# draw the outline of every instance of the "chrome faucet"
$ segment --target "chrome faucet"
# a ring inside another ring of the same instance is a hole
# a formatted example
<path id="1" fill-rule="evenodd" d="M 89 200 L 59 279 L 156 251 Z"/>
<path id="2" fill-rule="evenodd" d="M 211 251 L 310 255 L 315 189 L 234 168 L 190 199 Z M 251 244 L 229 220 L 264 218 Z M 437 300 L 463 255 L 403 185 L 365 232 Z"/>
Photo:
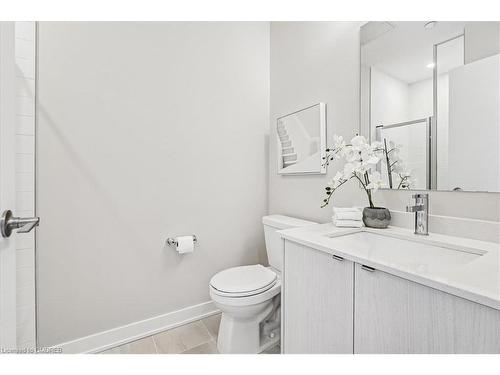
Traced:
<path id="1" fill-rule="evenodd" d="M 429 194 L 415 194 L 411 196 L 415 201 L 415 205 L 406 207 L 406 212 L 415 212 L 415 224 L 414 233 L 418 235 L 428 235 L 428 212 Z"/>

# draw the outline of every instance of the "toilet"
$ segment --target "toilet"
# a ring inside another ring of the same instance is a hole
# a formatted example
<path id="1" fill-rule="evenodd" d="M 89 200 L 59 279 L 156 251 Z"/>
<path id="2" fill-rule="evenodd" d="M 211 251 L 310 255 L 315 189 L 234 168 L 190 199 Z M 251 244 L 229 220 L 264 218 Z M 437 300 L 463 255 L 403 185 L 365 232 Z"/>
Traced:
<path id="1" fill-rule="evenodd" d="M 253 354 L 262 352 L 275 345 L 280 341 L 281 303 L 281 285 L 280 276 L 283 259 L 283 242 L 277 231 L 285 229 L 311 225 L 317 223 L 280 215 L 269 215 L 262 218 L 264 230 L 266 249 L 270 266 L 266 267 L 259 264 L 229 268 L 218 273 L 211 278 L 209 287 L 210 297 L 222 313 L 217 345 L 219 352 L 223 354 L 234 353 Z"/>

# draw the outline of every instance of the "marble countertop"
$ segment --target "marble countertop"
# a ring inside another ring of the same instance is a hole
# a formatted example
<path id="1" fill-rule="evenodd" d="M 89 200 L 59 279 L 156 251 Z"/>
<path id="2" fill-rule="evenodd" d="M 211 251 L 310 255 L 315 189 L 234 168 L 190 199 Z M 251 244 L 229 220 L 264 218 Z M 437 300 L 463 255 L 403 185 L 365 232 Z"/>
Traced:
<path id="1" fill-rule="evenodd" d="M 339 228 L 329 223 L 284 230 L 280 231 L 282 238 L 331 254 L 343 257 L 348 260 L 366 265 L 391 274 L 500 310 L 500 244 L 432 233 L 423 238 L 404 228 L 390 227 L 386 229 L 356 228 Z M 353 241 L 344 235 L 363 231 L 396 238 L 395 244 L 399 243 L 409 248 L 402 251 L 399 246 L 376 248 L 374 244 Z M 426 247 L 426 251 L 419 252 L 420 243 L 439 247 L 439 249 L 433 248 L 435 254 L 431 252 L 432 248 Z M 477 250 L 477 254 L 471 254 L 469 251 Z"/>

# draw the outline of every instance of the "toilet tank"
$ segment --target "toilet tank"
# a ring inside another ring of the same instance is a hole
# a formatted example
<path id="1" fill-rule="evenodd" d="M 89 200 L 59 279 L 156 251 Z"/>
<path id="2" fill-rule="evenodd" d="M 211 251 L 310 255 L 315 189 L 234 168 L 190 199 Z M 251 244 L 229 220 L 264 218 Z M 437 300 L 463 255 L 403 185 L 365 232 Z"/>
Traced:
<path id="1" fill-rule="evenodd" d="M 270 266 L 281 272 L 283 260 L 283 241 L 277 231 L 290 228 L 301 227 L 316 224 L 318 223 L 281 215 L 271 215 L 262 217 L 262 221 L 264 229 L 266 249 L 269 263 Z"/>

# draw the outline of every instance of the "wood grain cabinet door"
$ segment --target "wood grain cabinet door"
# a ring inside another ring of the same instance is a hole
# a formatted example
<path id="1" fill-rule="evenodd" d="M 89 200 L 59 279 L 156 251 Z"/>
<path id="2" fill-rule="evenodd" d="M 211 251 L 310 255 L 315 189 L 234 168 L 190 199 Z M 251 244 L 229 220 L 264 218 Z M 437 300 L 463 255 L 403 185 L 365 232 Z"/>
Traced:
<path id="1" fill-rule="evenodd" d="M 285 245 L 283 279 L 283 352 L 299 354 L 318 353 L 353 353 L 353 262 L 336 258 L 331 255 L 292 242 L 286 241 Z"/>
<path id="2" fill-rule="evenodd" d="M 354 322 L 354 353 L 409 353 L 409 328 L 408 324 L 409 318 L 408 291 L 409 281 L 379 271 L 355 264 L 354 270 L 355 276 L 355 282 L 354 303 L 355 307 Z"/>
<path id="3" fill-rule="evenodd" d="M 378 270 L 374 270 L 355 264 L 355 290 L 354 353 L 500 353 L 500 311 L 464 299 Z"/>

